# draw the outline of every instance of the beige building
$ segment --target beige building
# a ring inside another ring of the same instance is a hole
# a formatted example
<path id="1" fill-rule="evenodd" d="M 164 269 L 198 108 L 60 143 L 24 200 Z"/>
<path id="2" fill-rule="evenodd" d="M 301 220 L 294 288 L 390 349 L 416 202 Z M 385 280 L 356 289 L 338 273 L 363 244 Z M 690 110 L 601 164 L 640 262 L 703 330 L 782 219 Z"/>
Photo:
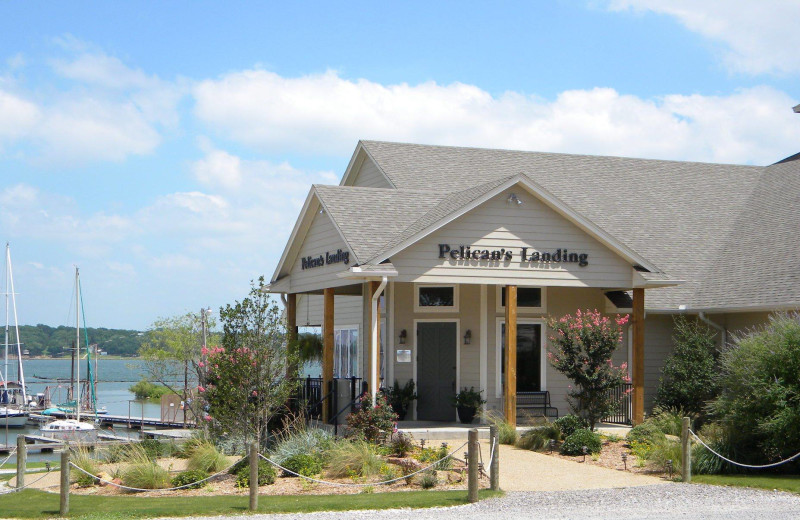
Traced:
<path id="1" fill-rule="evenodd" d="M 333 378 L 362 378 L 369 383 L 415 380 L 419 397 L 409 419 L 454 422 L 456 415 L 450 399 L 464 386 L 482 390 L 487 406 L 513 419 L 518 412 L 569 413 L 566 397 L 569 382 L 547 363 L 548 335 L 545 319 L 587 309 L 633 315 L 614 362 L 628 364 L 633 383 L 632 415 L 635 422 L 651 407 L 662 365 L 672 349 L 672 319 L 677 313 L 695 316 L 717 330 L 721 344 L 737 332 L 765 321 L 770 312 L 800 307 L 800 281 L 793 261 L 800 241 L 795 210 L 800 189 L 800 162 L 796 156 L 767 167 L 727 165 L 432 146 L 360 141 L 339 186 L 313 185 L 270 284 L 270 292 L 285 294 L 291 327 L 322 326 L 325 345 L 323 373 L 326 389 Z M 540 403 L 547 391 L 553 408 L 523 407 L 523 403 Z"/>

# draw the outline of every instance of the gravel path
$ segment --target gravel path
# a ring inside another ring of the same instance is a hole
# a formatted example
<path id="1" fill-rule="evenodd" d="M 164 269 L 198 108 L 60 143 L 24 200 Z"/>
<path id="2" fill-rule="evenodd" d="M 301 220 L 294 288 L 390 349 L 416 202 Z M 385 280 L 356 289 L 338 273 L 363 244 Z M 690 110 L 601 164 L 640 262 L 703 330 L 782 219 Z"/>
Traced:
<path id="1" fill-rule="evenodd" d="M 574 491 L 510 492 L 505 497 L 483 501 L 473 505 L 454 507 L 416 510 L 354 511 L 334 513 L 325 512 L 300 515 L 256 515 L 216 517 L 227 520 L 239 519 L 246 520 L 276 519 L 287 520 L 339 519 L 344 520 L 400 519 L 419 520 L 455 520 L 476 519 L 487 520 L 544 519 L 553 520 L 576 519 L 598 519 L 609 520 L 636 519 L 651 520 L 669 518 L 715 520 L 776 520 L 800 518 L 800 496 L 786 493 L 740 488 L 685 484 L 666 484 L 618 489 L 598 489 Z"/>

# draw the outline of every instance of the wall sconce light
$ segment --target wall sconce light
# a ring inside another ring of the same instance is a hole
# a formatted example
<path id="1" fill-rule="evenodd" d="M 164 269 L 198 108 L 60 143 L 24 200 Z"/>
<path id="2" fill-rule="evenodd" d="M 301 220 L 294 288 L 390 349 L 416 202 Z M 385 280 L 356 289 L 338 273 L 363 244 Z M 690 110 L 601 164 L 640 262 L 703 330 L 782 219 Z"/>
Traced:
<path id="1" fill-rule="evenodd" d="M 513 203 L 519 205 L 523 204 L 522 203 L 522 202 L 515 193 L 511 193 L 508 197 L 507 199 L 507 203 Z"/>
<path id="2" fill-rule="evenodd" d="M 405 345 L 406 343 L 407 336 L 407 332 L 404 328 L 403 330 L 401 330 L 399 337 L 399 344 L 401 345 Z"/>
<path id="3" fill-rule="evenodd" d="M 471 341 L 471 330 L 467 330 L 464 336 L 464 345 L 470 345 Z"/>

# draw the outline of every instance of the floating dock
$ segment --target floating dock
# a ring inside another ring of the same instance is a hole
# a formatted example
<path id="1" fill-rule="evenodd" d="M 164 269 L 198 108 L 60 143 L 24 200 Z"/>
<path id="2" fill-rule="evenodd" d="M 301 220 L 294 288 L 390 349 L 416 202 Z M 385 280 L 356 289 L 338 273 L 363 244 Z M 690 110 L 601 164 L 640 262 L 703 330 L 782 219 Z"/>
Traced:
<path id="1" fill-rule="evenodd" d="M 127 415 L 99 414 L 96 416 L 99 424 L 104 426 L 115 425 L 124 425 L 130 429 L 140 429 L 144 427 L 167 428 L 172 429 L 185 427 L 183 421 L 178 422 L 174 421 L 166 421 L 159 418 Z M 29 414 L 29 422 L 37 424 L 45 423 L 55 419 L 74 418 L 74 414 L 70 414 L 63 412 L 57 412 L 50 415 L 45 415 L 33 413 Z M 187 421 L 185 426 L 193 429 L 195 425 L 194 421 Z M 94 418 L 94 414 L 86 414 L 86 418 Z"/>

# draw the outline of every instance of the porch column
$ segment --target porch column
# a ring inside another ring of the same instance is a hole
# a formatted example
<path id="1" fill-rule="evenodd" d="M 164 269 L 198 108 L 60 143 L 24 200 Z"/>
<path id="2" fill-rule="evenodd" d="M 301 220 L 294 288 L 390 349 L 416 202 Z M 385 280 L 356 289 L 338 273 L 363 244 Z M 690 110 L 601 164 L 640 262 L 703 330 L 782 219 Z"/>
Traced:
<path id="1" fill-rule="evenodd" d="M 378 304 L 376 325 L 377 331 L 377 345 L 373 345 L 372 331 L 370 330 L 368 355 L 367 356 L 367 365 L 366 378 L 368 382 L 368 388 L 371 395 L 373 388 L 377 391 L 379 389 L 380 381 L 380 308 Z M 368 323 L 371 327 L 373 317 L 372 310 L 371 301 L 377 291 L 380 290 L 380 282 L 371 280 L 368 284 L 368 294 L 367 298 L 370 303 L 368 306 L 369 319 Z M 373 381 L 372 366 L 372 356 L 374 352 L 377 369 L 377 373 Z"/>
<path id="2" fill-rule="evenodd" d="M 290 293 L 286 295 L 286 307 L 287 329 L 287 354 L 294 350 L 298 335 L 298 329 L 296 320 L 297 306 L 297 295 L 294 293 Z M 293 364 L 287 363 L 286 370 L 288 376 L 292 376 L 296 368 Z"/>
<path id="3" fill-rule="evenodd" d="M 506 377 L 505 384 L 504 407 L 504 414 L 507 422 L 516 427 L 516 398 L 517 376 L 516 372 L 517 362 L 517 286 L 513 285 L 506 285 L 505 310 L 505 373 Z"/>
<path id="4" fill-rule="evenodd" d="M 323 384 L 322 395 L 326 396 L 333 380 L 334 344 L 334 288 L 326 288 L 323 292 L 324 297 L 323 304 L 324 309 L 323 328 Z M 329 411 L 332 400 L 332 396 L 322 407 L 323 422 L 326 423 L 330 420 L 330 415 Z"/>
<path id="5" fill-rule="evenodd" d="M 633 346 L 632 357 L 632 368 L 631 366 L 633 389 L 632 399 L 633 417 L 633 424 L 636 425 L 642 423 L 644 419 L 644 289 L 640 288 L 633 288 L 633 295 L 632 320 L 632 342 Z"/>

